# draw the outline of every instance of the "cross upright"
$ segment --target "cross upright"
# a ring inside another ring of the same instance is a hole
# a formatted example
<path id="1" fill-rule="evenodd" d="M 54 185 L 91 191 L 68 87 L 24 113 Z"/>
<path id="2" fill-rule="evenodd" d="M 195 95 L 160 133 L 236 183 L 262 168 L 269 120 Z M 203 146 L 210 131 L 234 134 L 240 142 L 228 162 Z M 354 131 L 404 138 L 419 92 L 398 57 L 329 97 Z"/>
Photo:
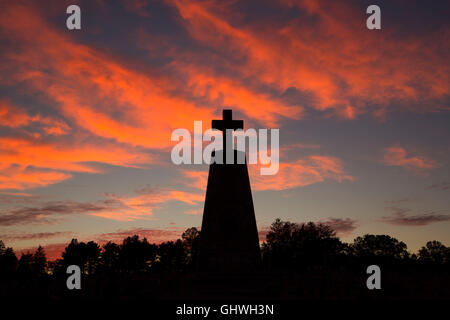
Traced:
<path id="1" fill-rule="evenodd" d="M 232 140 L 231 132 L 232 130 L 243 129 L 243 120 L 232 120 L 232 109 L 223 109 L 222 116 L 222 120 L 212 120 L 212 129 L 222 130 L 223 134 L 223 155 L 225 159 L 226 152 L 228 144 L 227 143 L 227 139 L 231 148 L 231 138 Z M 226 136 L 231 135 L 227 138 Z M 231 130 L 226 129 L 232 129 Z"/>

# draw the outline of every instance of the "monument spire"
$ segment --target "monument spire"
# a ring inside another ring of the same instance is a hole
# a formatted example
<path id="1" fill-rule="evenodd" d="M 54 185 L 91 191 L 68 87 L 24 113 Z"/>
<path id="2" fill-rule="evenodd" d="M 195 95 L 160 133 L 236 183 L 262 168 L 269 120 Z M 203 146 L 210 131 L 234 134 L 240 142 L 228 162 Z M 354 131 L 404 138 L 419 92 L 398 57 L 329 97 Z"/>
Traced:
<path id="1" fill-rule="evenodd" d="M 261 265 L 261 259 L 257 228 L 248 171 L 246 161 L 242 164 L 235 163 L 224 165 L 214 163 L 210 165 L 202 223 L 200 239 L 199 266 L 200 271 L 226 273 L 250 273 L 258 270 Z M 231 150 L 231 137 L 226 136 L 227 129 L 243 129 L 243 120 L 232 120 L 232 110 L 223 110 L 223 120 L 212 120 L 212 128 L 224 131 L 224 150 L 232 151 L 233 156 L 241 151 Z"/>

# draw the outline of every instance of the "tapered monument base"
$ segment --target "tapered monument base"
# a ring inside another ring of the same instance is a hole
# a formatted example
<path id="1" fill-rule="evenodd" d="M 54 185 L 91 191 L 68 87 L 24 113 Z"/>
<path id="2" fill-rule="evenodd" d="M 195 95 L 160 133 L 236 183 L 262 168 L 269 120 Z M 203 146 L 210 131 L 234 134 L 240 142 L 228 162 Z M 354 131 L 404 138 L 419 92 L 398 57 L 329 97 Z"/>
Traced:
<path id="1" fill-rule="evenodd" d="M 200 240 L 199 265 L 199 272 L 236 274 L 252 272 L 259 270 L 261 266 L 261 255 L 250 184 L 247 164 L 238 164 L 233 164 L 214 164 L 210 165 Z M 222 156 L 222 152 L 217 150 L 217 157 Z M 235 159 L 236 161 L 238 151 L 234 150 Z"/>

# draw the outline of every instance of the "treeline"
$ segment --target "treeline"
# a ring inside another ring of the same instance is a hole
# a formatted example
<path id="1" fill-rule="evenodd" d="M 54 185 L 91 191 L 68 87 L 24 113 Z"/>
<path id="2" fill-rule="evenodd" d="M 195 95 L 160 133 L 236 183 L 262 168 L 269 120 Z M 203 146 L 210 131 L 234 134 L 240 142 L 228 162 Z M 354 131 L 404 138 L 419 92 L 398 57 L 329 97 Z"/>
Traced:
<path id="1" fill-rule="evenodd" d="M 376 235 L 368 234 L 354 239 L 353 243 L 344 243 L 336 236 L 336 232 L 328 225 L 312 223 L 300 224 L 276 219 L 272 224 L 264 242 L 262 246 L 263 263 L 266 270 L 284 270 L 295 271 L 317 269 L 331 269 L 335 270 L 340 268 L 350 269 L 354 268 L 361 269 L 361 266 L 367 266 L 373 264 L 400 268 L 409 267 L 430 267 L 445 270 L 450 264 L 450 248 L 437 241 L 429 241 L 421 248 L 417 254 L 408 252 L 407 247 L 405 243 L 387 235 Z"/>
<path id="2" fill-rule="evenodd" d="M 72 240 L 63 251 L 61 259 L 54 261 L 47 261 L 44 250 L 40 245 L 34 253 L 22 253 L 19 259 L 15 254 L 13 248 L 6 248 L 4 244 L 0 239 L 0 276 L 9 276 L 13 274 L 22 276 L 31 275 L 45 276 L 54 275 L 64 275 L 68 265 L 78 265 L 84 275 L 90 276 L 102 273 L 129 273 L 162 272 L 184 272 L 194 270 L 198 248 L 198 244 L 200 232 L 194 227 L 186 230 L 180 239 L 159 244 L 150 243 L 146 238 L 140 239 L 138 235 L 131 236 L 124 239 L 121 244 L 109 242 L 101 246 L 94 241 L 80 242 L 76 239 Z"/>
<path id="3" fill-rule="evenodd" d="M 300 271 L 348 268 L 366 266 L 371 264 L 421 267 L 446 270 L 450 264 L 450 248 L 437 241 L 427 242 L 416 255 L 409 253 L 405 243 L 387 235 L 373 235 L 367 234 L 362 237 L 357 237 L 351 244 L 342 242 L 328 225 L 311 223 L 299 224 L 277 219 L 272 224 L 261 249 L 263 265 L 263 270 L 269 272 L 287 271 L 292 272 Z M 78 265 L 85 276 L 93 276 L 99 274 L 185 273 L 195 271 L 196 267 L 200 237 L 200 231 L 195 228 L 189 228 L 182 234 L 181 239 L 157 244 L 149 242 L 146 238 L 140 239 L 137 235 L 125 238 L 120 245 L 110 241 L 102 246 L 93 241 L 81 242 L 73 239 L 64 250 L 61 259 L 54 261 L 47 261 L 44 250 L 41 246 L 33 253 L 24 253 L 18 258 L 12 248 L 6 248 L 0 239 L 0 277 L 7 277 L 13 275 L 20 277 L 50 277 L 54 275 L 65 275 L 67 265 Z"/>

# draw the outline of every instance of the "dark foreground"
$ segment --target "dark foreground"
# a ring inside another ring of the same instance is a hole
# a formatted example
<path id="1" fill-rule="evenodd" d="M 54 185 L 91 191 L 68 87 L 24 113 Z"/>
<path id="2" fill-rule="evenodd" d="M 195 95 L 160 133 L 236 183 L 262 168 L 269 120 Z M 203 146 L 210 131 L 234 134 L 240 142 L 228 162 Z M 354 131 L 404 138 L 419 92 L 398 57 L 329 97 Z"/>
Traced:
<path id="1" fill-rule="evenodd" d="M 0 298 L 35 298 L 59 301 L 75 299 L 86 300 L 119 299 L 125 300 L 142 299 L 150 299 L 154 301 L 209 301 L 229 299 L 236 300 L 266 300 L 275 301 L 298 300 L 325 300 L 329 301 L 356 300 L 426 300 L 450 300 L 450 271 L 441 268 L 433 270 L 409 270 L 405 272 L 382 270 L 381 279 L 381 289 L 368 289 L 365 282 L 369 276 L 363 272 L 351 272 L 344 270 L 307 271 L 300 273 L 257 273 L 240 275 L 184 273 L 168 273 L 98 274 L 94 276 L 82 276 L 80 289 L 69 290 L 66 285 L 66 280 L 69 275 L 29 277 L 20 277 L 12 276 L 0 279 Z"/>
<path id="2" fill-rule="evenodd" d="M 35 302 L 38 309 L 45 308 L 61 307 L 62 312 L 71 312 L 83 314 L 94 308 L 102 315 L 120 312 L 144 313 L 148 319 L 299 319 L 311 312 L 318 312 L 322 315 L 350 314 L 357 315 L 369 314 L 381 316 L 394 312 L 401 315 L 410 314 L 419 307 L 423 309 L 436 309 L 436 305 L 443 307 L 450 301 L 450 272 L 443 270 L 435 271 L 419 270 L 402 273 L 398 271 L 382 271 L 382 288 L 378 290 L 368 290 L 366 284 L 367 275 L 363 273 L 353 273 L 342 271 L 320 271 L 297 273 L 265 273 L 246 275 L 202 275 L 193 273 L 189 274 L 106 274 L 83 278 L 81 290 L 68 290 L 66 286 L 66 277 L 13 278 L 1 279 L 0 300 L 13 302 L 32 307 Z M 207 308 L 209 314 L 202 313 Z"/>

